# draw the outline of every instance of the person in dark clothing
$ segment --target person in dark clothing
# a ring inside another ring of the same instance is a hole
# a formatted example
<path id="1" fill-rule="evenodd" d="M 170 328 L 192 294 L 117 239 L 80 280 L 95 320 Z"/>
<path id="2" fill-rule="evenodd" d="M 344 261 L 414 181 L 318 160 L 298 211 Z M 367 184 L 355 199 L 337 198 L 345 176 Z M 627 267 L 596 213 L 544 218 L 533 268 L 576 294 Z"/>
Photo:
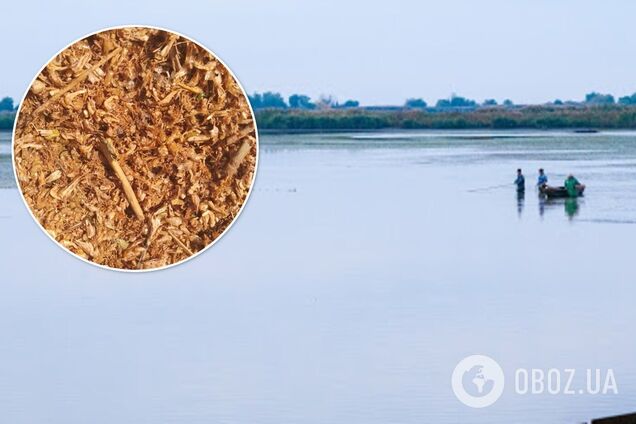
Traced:
<path id="1" fill-rule="evenodd" d="M 548 178 L 546 174 L 545 173 L 543 168 L 542 168 L 540 169 L 539 170 L 539 174 L 537 182 L 537 187 L 540 187 L 548 183 Z"/>
<path id="2" fill-rule="evenodd" d="M 525 191 L 525 179 L 520 168 L 517 171 L 517 177 L 514 183 L 516 185 L 517 189 L 518 192 L 523 191 Z"/>

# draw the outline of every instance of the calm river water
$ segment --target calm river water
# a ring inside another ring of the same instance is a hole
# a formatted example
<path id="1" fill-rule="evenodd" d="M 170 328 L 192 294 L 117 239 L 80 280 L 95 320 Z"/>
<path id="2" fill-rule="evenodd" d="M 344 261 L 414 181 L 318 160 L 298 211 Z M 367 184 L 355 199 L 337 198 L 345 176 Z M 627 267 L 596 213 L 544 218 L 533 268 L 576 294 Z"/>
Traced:
<path id="1" fill-rule="evenodd" d="M 579 423 L 594 417 L 636 411 L 636 347 L 630 326 L 636 321 L 634 250 L 636 235 L 636 133 L 573 134 L 565 133 L 406 132 L 392 133 L 262 136 L 259 171 L 252 197 L 235 226 L 216 246 L 193 260 L 168 270 L 142 274 L 108 272 L 79 261 L 55 246 L 32 221 L 15 188 L 0 190 L 1 277 L 0 294 L 0 409 L 4 422 L 78 424 L 144 423 L 315 424 L 458 423 Z M 486 354 L 499 361 L 507 378 L 503 396 L 492 406 L 478 410 L 465 407 L 454 397 L 449 379 L 457 361 L 471 354 Z M 575 388 L 582 387 L 586 368 L 613 369 L 619 394 L 516 394 L 513 374 L 518 369 L 577 369 Z M 560 183 L 570 171 L 587 185 L 586 196 L 576 202 L 541 202 L 533 187 L 537 168 L 544 167 L 552 183 Z M 0 142 L 0 187 L 14 186 L 6 134 Z M 520 200 L 512 185 L 517 167 L 523 167 L 529 186 Z"/>

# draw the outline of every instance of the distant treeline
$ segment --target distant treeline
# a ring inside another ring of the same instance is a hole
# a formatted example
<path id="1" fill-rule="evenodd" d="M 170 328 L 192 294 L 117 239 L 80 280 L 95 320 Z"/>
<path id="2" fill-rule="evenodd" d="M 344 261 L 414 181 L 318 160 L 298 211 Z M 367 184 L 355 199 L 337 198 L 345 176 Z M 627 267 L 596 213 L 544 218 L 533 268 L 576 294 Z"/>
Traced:
<path id="1" fill-rule="evenodd" d="M 359 101 L 350 99 L 340 103 L 332 96 L 321 96 L 317 101 L 313 101 L 309 96 L 302 94 L 291 94 L 286 101 L 280 93 L 268 91 L 263 93 L 255 93 L 248 96 L 251 104 L 254 109 L 301 109 L 305 110 L 326 109 L 350 109 L 360 107 Z M 452 94 L 451 98 L 438 100 L 435 106 L 437 108 L 477 108 L 479 105 L 476 101 Z M 410 98 L 405 101 L 404 106 L 391 106 L 395 108 L 403 107 L 407 108 L 420 109 L 428 108 L 428 104 L 422 98 Z M 493 99 L 487 99 L 481 104 L 485 106 L 496 106 L 497 102 Z M 509 100 L 505 100 L 502 105 L 511 106 L 514 104 Z"/>
<path id="2" fill-rule="evenodd" d="M 350 100 L 340 104 L 331 97 L 322 97 L 314 103 L 309 96 L 298 94 L 291 95 L 286 102 L 280 93 L 266 92 L 250 96 L 250 100 L 256 112 L 258 127 L 263 130 L 294 131 L 311 131 L 397 129 L 504 129 L 527 128 L 539 129 L 560 128 L 593 128 L 616 129 L 623 128 L 636 129 L 636 93 L 615 100 L 614 95 L 589 92 L 582 101 L 567 101 L 557 100 L 542 105 L 516 106 L 509 98 L 500 103 L 493 99 L 486 99 L 481 104 L 471 99 L 455 95 L 437 101 L 434 106 L 430 106 L 421 98 L 410 98 L 401 106 L 374 106 L 360 107 L 358 101 Z"/>
<path id="3" fill-rule="evenodd" d="M 582 102 L 557 100 L 543 105 L 516 106 L 509 99 L 499 104 L 493 99 L 488 99 L 479 104 L 473 100 L 454 95 L 447 99 L 440 99 L 433 107 L 429 107 L 423 99 L 417 98 L 408 99 L 402 106 L 373 106 L 361 107 L 357 101 L 351 99 L 341 103 L 330 97 L 322 97 L 314 103 L 308 95 L 292 94 L 286 101 L 279 93 L 267 92 L 248 96 L 255 110 L 258 125 L 260 130 L 285 131 L 321 131 L 395 129 L 504 129 L 527 128 L 537 129 L 568 128 L 636 129 L 636 94 L 620 97 L 617 102 L 610 94 L 589 93 Z M 11 98 L 5 97 L 0 102 L 0 129 L 12 129 L 17 107 Z"/>
<path id="4" fill-rule="evenodd" d="M 306 109 L 308 110 L 330 108 L 334 109 L 347 108 L 355 108 L 359 107 L 359 102 L 355 100 L 347 100 L 340 104 L 333 96 L 321 96 L 317 102 L 313 102 L 309 96 L 301 94 L 293 94 L 289 96 L 287 102 L 280 93 L 270 92 L 263 93 L 255 93 L 248 96 L 250 103 L 254 109 L 276 108 L 283 109 L 289 108 L 298 109 Z"/>
<path id="5" fill-rule="evenodd" d="M 350 99 L 340 103 L 332 96 L 321 96 L 315 103 L 309 96 L 302 94 L 293 94 L 286 100 L 280 93 L 268 91 L 263 93 L 255 93 L 248 96 L 253 109 L 301 109 L 305 110 L 326 109 L 347 109 L 359 107 L 359 101 Z M 383 107 L 396 109 L 401 107 L 411 109 L 468 110 L 483 107 L 494 107 L 499 106 L 508 107 L 515 107 L 511 99 L 505 99 L 499 104 L 494 98 L 486 99 L 481 103 L 465 97 L 453 94 L 448 98 L 440 99 L 436 101 L 434 106 L 430 106 L 423 98 L 408 98 L 402 106 Z M 571 100 L 565 101 L 558 99 L 546 104 L 557 106 L 578 106 L 585 105 L 589 106 L 600 105 L 636 105 L 636 93 L 615 99 L 613 95 L 593 92 L 586 94 L 584 101 L 575 101 Z M 372 109 L 377 109 L 382 107 L 366 107 Z"/>
<path id="6" fill-rule="evenodd" d="M 523 128 L 540 129 L 565 128 L 636 129 L 636 107 L 619 105 L 577 106 L 550 106 L 542 105 L 511 108 L 497 107 L 460 111 L 436 111 L 407 109 L 389 110 L 380 110 L 356 109 L 346 110 L 324 109 L 320 110 L 278 109 L 256 110 L 256 116 L 259 130 L 298 131 L 374 130 L 379 129 L 512 129 Z"/>

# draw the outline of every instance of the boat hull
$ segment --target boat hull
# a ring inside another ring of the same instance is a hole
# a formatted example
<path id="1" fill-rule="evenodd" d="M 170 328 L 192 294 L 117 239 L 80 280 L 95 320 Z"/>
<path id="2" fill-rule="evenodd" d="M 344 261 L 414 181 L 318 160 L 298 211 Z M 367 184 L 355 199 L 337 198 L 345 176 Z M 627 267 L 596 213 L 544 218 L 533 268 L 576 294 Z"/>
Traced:
<path id="1" fill-rule="evenodd" d="M 554 187 L 545 185 L 538 188 L 541 194 L 549 198 L 566 198 L 571 197 L 568 192 L 566 188 L 562 186 L 560 187 Z M 585 188 L 584 184 L 577 187 L 577 198 L 583 195 Z"/>

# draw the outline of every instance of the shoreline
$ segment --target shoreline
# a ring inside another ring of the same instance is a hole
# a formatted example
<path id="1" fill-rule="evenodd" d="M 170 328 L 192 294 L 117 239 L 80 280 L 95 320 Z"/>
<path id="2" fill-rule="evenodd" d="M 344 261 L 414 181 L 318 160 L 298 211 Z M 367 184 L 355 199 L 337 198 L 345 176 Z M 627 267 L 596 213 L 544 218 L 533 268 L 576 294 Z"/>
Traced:
<path id="1" fill-rule="evenodd" d="M 313 134 L 364 133 L 427 133 L 436 134 L 470 132 L 497 133 L 510 133 L 528 131 L 526 132 L 547 133 L 562 132 L 562 133 L 583 135 L 592 134 L 606 134 L 616 132 L 632 132 L 636 135 L 636 128 L 623 128 L 597 129 L 591 130 L 585 127 L 577 128 L 543 128 L 521 127 L 508 129 L 500 128 L 485 128 L 481 127 L 469 128 L 460 128 L 456 129 L 450 128 L 411 128 L 389 127 L 387 128 L 377 128 L 365 129 L 353 128 L 329 129 L 258 129 L 259 135 L 294 135 Z"/>
<path id="2" fill-rule="evenodd" d="M 359 134 L 429 134 L 433 135 L 438 134 L 447 136 L 453 134 L 461 135 L 466 134 L 509 134 L 513 135 L 534 134 L 562 134 L 582 136 L 607 135 L 636 135 L 636 128 L 627 127 L 623 128 L 596 128 L 592 129 L 584 127 L 576 128 L 563 128 L 559 127 L 551 128 L 538 128 L 528 127 L 506 128 L 485 128 L 481 127 L 469 128 L 410 128 L 388 127 L 386 128 L 371 128 L 367 129 L 357 128 L 317 129 L 277 129 L 267 128 L 258 130 L 259 136 L 280 135 L 284 135 Z M 12 130 L 6 129 L 0 129 L 0 134 L 12 135 Z M 12 138 L 11 136 L 4 140 L 0 140 L 2 144 L 12 144 Z M 10 154 L 0 156 L 10 157 Z"/>

